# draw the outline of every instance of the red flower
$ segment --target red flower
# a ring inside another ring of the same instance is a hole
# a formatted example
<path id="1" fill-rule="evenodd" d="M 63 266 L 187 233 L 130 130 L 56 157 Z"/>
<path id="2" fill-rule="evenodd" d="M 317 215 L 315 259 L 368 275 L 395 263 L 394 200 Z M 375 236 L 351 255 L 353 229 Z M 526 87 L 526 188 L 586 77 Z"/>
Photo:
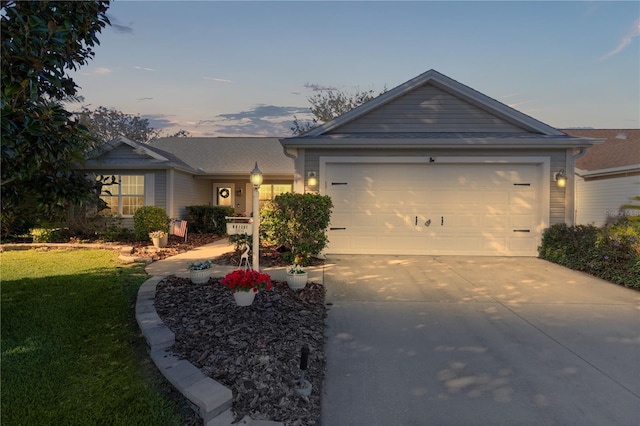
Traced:
<path id="1" fill-rule="evenodd" d="M 271 290 L 272 288 L 272 282 L 269 275 L 255 270 L 235 270 L 224 277 L 222 281 L 222 285 L 227 287 L 234 292 L 241 291 L 247 292 L 252 291 L 256 292 L 262 289 Z"/>

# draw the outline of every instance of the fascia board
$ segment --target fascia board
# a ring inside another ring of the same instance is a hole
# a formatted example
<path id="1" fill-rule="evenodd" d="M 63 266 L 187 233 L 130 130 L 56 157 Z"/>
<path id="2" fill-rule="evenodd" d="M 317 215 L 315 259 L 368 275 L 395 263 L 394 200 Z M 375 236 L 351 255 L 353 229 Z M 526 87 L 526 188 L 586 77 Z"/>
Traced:
<path id="1" fill-rule="evenodd" d="M 490 148 L 503 149 L 507 148 L 520 149 L 531 149 L 548 148 L 559 149 L 589 147 L 600 141 L 586 138 L 572 139 L 558 139 L 526 140 L 514 138 L 495 139 L 489 138 L 433 139 L 398 139 L 390 138 L 378 139 L 374 138 L 350 139 L 291 139 L 285 142 L 288 148 L 336 149 L 365 149 L 369 148 L 376 149 L 417 148 L 469 148 L 486 149 Z"/>
<path id="2" fill-rule="evenodd" d="M 631 165 L 611 168 L 604 169 L 590 170 L 592 171 L 575 168 L 575 174 L 581 177 L 591 177 L 609 175 L 625 173 L 632 172 L 640 172 L 640 164 Z"/>

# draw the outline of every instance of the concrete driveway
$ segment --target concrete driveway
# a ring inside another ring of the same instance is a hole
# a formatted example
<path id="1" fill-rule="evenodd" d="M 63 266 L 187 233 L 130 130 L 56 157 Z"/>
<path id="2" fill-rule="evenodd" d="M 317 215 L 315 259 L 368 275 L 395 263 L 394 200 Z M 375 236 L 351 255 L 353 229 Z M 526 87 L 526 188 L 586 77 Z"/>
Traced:
<path id="1" fill-rule="evenodd" d="M 373 425 L 640 425 L 640 293 L 534 258 L 391 256 L 329 256 L 324 276 L 329 306 L 326 336 L 327 373 L 322 393 L 322 422 L 324 426 Z"/>

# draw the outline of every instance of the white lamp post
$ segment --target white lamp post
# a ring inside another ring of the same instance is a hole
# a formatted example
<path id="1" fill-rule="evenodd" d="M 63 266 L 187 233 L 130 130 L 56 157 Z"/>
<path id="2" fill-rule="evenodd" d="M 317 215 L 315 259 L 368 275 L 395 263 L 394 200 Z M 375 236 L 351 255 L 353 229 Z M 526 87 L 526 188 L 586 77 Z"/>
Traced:
<path id="1" fill-rule="evenodd" d="M 259 208 L 259 189 L 263 181 L 263 176 L 256 162 L 254 168 L 250 173 L 250 181 L 253 186 L 253 201 L 252 205 L 253 225 L 253 247 L 252 266 L 254 270 L 259 271 L 259 227 L 260 223 Z"/>

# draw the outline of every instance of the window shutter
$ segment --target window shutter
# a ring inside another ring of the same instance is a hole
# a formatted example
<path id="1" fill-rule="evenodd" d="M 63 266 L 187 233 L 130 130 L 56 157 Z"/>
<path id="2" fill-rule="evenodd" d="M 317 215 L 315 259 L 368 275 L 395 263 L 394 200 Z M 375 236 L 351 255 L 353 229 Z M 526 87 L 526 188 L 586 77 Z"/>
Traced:
<path id="1" fill-rule="evenodd" d="M 155 173 L 148 173 L 143 177 L 145 177 L 144 184 L 144 206 L 155 206 Z"/>

